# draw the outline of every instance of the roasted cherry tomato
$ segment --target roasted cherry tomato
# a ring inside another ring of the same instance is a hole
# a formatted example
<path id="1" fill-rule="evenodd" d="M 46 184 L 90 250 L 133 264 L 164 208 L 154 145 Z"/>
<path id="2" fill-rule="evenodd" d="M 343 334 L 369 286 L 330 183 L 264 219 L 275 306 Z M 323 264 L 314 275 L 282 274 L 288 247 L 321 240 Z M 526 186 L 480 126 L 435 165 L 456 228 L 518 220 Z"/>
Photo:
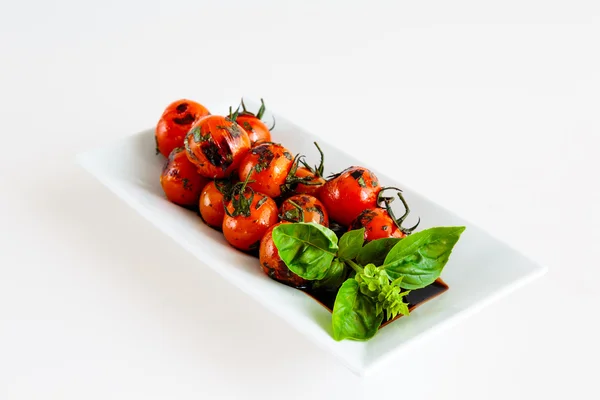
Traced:
<path id="1" fill-rule="evenodd" d="M 350 225 L 350 230 L 365 228 L 364 238 L 366 242 L 378 239 L 391 237 L 400 238 L 406 237 L 409 234 L 419 225 L 420 219 L 415 226 L 408 228 L 402 227 L 402 224 L 409 214 L 410 209 L 402 194 L 401 189 L 385 187 L 380 189 L 377 202 L 381 207 L 364 209 L 359 215 Z M 389 189 L 397 190 L 397 194 L 405 210 L 403 215 L 400 218 L 396 219 L 393 211 L 391 205 L 393 198 L 383 196 L 384 192 Z"/>
<path id="2" fill-rule="evenodd" d="M 309 168 L 301 167 L 297 169 L 295 174 L 299 179 L 304 180 L 308 179 L 308 183 L 298 183 L 294 190 L 295 193 L 306 194 L 318 197 L 319 192 L 322 186 L 326 183 L 325 179 L 320 176 L 315 175 L 315 173 L 308 169 Z"/>
<path id="3" fill-rule="evenodd" d="M 260 243 L 259 258 L 262 269 L 271 278 L 292 287 L 299 288 L 305 288 L 309 285 L 309 281 L 305 280 L 294 273 L 288 268 L 280 257 L 272 238 L 272 232 L 275 227 L 286 222 L 281 222 L 269 228 L 263 237 Z"/>
<path id="4" fill-rule="evenodd" d="M 182 147 L 184 139 L 192 125 L 200 118 L 210 114 L 208 110 L 200 104 L 190 100 L 182 99 L 172 103 L 166 108 L 157 124 L 155 134 L 157 155 L 159 152 L 167 158 L 172 150 L 177 147 Z"/>
<path id="5" fill-rule="evenodd" d="M 261 99 L 261 106 L 256 114 L 248 111 L 242 99 L 241 103 L 242 111 L 237 115 L 236 122 L 245 129 L 249 136 L 252 145 L 263 142 L 271 142 L 271 135 L 270 130 L 272 130 L 274 126 L 269 128 L 262 122 L 262 118 L 266 109 L 263 99 Z"/>
<path id="6" fill-rule="evenodd" d="M 319 197 L 329 212 L 331 219 L 345 226 L 349 226 L 352 221 L 364 210 L 368 208 L 376 208 L 378 195 L 381 188 L 377 178 L 372 172 L 365 168 L 353 166 L 343 171 L 335 177 L 324 184 L 319 192 Z"/>
<path id="7" fill-rule="evenodd" d="M 298 156 L 287 180 L 286 191 L 292 191 L 295 193 L 299 193 L 306 194 L 318 197 L 319 190 L 326 182 L 323 177 L 324 165 L 324 154 L 317 142 L 313 142 L 320 154 L 320 165 L 313 168 L 306 163 L 303 156 Z M 300 164 L 305 166 L 299 167 Z"/>
<path id="8" fill-rule="evenodd" d="M 271 142 L 271 136 L 269 128 L 259 119 L 253 116 L 245 115 L 241 115 L 237 117 L 236 122 L 246 130 L 250 139 L 251 143 L 254 145 L 260 143 L 267 142 Z"/>
<path id="9" fill-rule="evenodd" d="M 329 220 L 327 212 L 324 206 L 316 197 L 303 194 L 299 194 L 290 197 L 284 200 L 280 208 L 280 219 L 290 222 L 313 222 L 329 227 Z"/>
<path id="10" fill-rule="evenodd" d="M 208 179 L 199 175 L 194 164 L 189 161 L 184 150 L 182 147 L 173 149 L 166 162 L 160 177 L 160 183 L 167 197 L 171 202 L 188 207 L 194 207 L 198 205 L 198 201 L 200 194 L 204 187 L 209 181 Z"/>
<path id="11" fill-rule="evenodd" d="M 273 198 L 281 196 L 282 190 L 282 185 L 284 185 L 294 162 L 291 153 L 284 147 L 279 144 L 269 142 L 267 143 L 261 143 L 253 147 L 240 164 L 239 171 L 240 181 L 250 174 L 250 183 L 247 185 L 254 190 Z"/>
<path id="12" fill-rule="evenodd" d="M 199 205 L 200 214 L 207 225 L 220 230 L 222 229 L 223 221 L 225 214 L 225 206 L 230 200 L 232 186 L 230 180 L 216 180 L 207 184 L 204 188 L 200 196 Z"/>
<path id="13" fill-rule="evenodd" d="M 255 193 L 251 188 L 247 187 L 248 177 L 246 181 L 236 184 L 232 191 L 232 198 L 225 208 L 225 216 L 223 221 L 222 230 L 227 241 L 233 246 L 241 250 L 246 251 L 258 249 L 260 241 L 265 234 L 267 229 L 279 221 L 277 206 L 274 200 L 262 193 Z"/>
<path id="14" fill-rule="evenodd" d="M 365 228 L 364 238 L 366 242 L 382 238 L 387 238 L 392 237 L 401 238 L 406 236 L 406 234 L 399 230 L 394 221 L 385 209 L 379 208 L 370 208 L 362 211 L 350 226 L 350 230 Z"/>
<path id="15" fill-rule="evenodd" d="M 211 115 L 198 120 L 190 129 L 184 140 L 189 160 L 196 165 L 201 175 L 212 178 L 222 178 L 229 177 L 238 166 L 250 149 L 250 140 L 247 133 L 229 117 Z"/>

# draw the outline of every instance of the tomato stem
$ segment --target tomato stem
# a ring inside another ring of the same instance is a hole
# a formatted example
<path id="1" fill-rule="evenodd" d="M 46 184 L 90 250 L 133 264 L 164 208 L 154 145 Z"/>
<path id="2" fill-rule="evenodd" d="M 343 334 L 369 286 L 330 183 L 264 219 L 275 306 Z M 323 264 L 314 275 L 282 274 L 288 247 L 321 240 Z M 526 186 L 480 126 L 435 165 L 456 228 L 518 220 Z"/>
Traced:
<path id="1" fill-rule="evenodd" d="M 418 222 L 413 226 L 409 228 L 402 227 L 402 224 L 407 217 L 410 213 L 410 209 L 408 204 L 404 198 L 402 194 L 402 190 L 396 187 L 383 187 L 380 191 L 378 195 L 377 202 L 381 208 L 382 201 L 384 205 L 383 208 L 385 208 L 390 217 L 394 222 L 398 228 L 401 232 L 407 235 L 411 234 L 418 226 L 420 223 L 420 217 L 418 218 Z M 394 197 L 388 197 L 382 195 L 385 190 L 397 190 L 397 196 L 400 200 L 405 208 L 405 212 L 400 218 L 396 218 L 391 205 Z"/>
<path id="2" fill-rule="evenodd" d="M 271 131 L 275 128 L 276 124 L 276 121 L 275 116 L 272 116 L 273 119 L 273 123 L 271 127 L 267 129 L 269 129 L 269 131 Z"/>
<path id="3" fill-rule="evenodd" d="M 317 142 L 313 142 L 320 154 L 320 164 L 317 168 L 317 166 L 313 167 L 309 166 L 307 162 L 303 160 L 300 161 L 303 165 L 317 177 L 323 177 L 324 169 L 324 154 Z"/>
<path id="4" fill-rule="evenodd" d="M 234 209 L 233 213 L 230 213 L 227 207 L 225 207 L 225 211 L 227 215 L 231 217 L 235 217 L 241 215 L 248 217 L 251 215 L 250 207 L 253 201 L 255 193 L 251 187 L 247 187 L 247 184 L 254 181 L 250 181 L 250 177 L 254 171 L 256 166 L 251 169 L 247 175 L 245 180 L 234 185 L 231 191 L 231 202 Z M 246 197 L 245 194 L 247 190 L 251 191 L 249 197 Z"/>

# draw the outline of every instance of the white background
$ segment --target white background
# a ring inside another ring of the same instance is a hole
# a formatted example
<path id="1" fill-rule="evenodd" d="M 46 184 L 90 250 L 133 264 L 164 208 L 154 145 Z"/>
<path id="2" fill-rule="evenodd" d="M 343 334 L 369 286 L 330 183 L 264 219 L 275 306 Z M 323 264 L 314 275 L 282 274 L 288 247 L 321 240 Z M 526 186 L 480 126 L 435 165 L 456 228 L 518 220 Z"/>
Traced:
<path id="1" fill-rule="evenodd" d="M 283 399 L 360 399 L 364 398 L 467 399 L 598 398 L 599 317 L 600 167 L 600 4 L 596 1 L 396 1 L 148 1 L 48 2 L 1 0 L 0 11 L 0 399 Z M 276 111 L 462 215 L 485 228 L 550 269 L 548 275 L 432 340 L 413 348 L 396 368 L 367 379 L 357 378 L 334 359 L 189 256 L 73 163 L 75 154 L 152 126 L 168 102 L 186 96 L 207 104 L 224 100 L 235 103 L 241 95 L 265 98 Z"/>

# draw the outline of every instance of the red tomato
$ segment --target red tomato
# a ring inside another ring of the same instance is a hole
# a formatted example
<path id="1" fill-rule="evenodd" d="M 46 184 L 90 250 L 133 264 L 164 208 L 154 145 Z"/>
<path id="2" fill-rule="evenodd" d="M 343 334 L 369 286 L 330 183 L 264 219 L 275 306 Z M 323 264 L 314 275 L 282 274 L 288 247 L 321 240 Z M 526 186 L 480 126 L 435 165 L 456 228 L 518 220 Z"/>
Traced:
<path id="1" fill-rule="evenodd" d="M 272 238 L 272 232 L 275 227 L 287 222 L 281 222 L 270 227 L 265 234 L 260 243 L 259 258 L 261 266 L 264 272 L 271 278 L 292 287 L 299 288 L 305 288 L 309 285 L 309 281 L 305 280 L 294 273 L 288 268 L 280 257 Z"/>
<path id="2" fill-rule="evenodd" d="M 317 175 L 306 167 L 301 167 L 296 170 L 295 176 L 302 180 L 308 179 L 308 183 L 298 183 L 296 187 L 293 191 L 300 194 L 306 194 L 318 197 L 321 187 L 326 183 L 325 179 Z"/>
<path id="3" fill-rule="evenodd" d="M 250 149 L 250 140 L 244 129 L 227 117 L 211 115 L 198 120 L 192 127 L 184 139 L 184 143 L 190 161 L 196 165 L 201 175 L 212 178 L 225 178 L 230 176 L 237 168 Z"/>
<path id="4" fill-rule="evenodd" d="M 194 207 L 198 205 L 198 201 L 201 192 L 209 180 L 199 175 L 194 165 L 189 161 L 183 148 L 174 148 L 168 158 L 161 174 L 160 181 L 162 187 L 169 201 L 187 207 Z"/>
<path id="5" fill-rule="evenodd" d="M 284 147 L 279 144 L 269 142 L 259 144 L 253 147 L 240 164 L 239 173 L 240 180 L 244 180 L 250 173 L 250 181 L 247 185 L 254 190 L 273 198 L 279 197 L 282 192 L 282 187 L 285 183 L 293 163 L 293 158 L 290 152 Z"/>
<path id="6" fill-rule="evenodd" d="M 366 242 L 382 238 L 387 238 L 391 237 L 402 238 L 406 236 L 406 234 L 399 230 L 394 221 L 389 215 L 387 211 L 381 208 L 370 208 L 362 211 L 356 219 L 351 223 L 350 230 L 365 228 L 364 238 Z"/>
<path id="7" fill-rule="evenodd" d="M 317 142 L 313 142 L 320 154 L 320 165 L 313 168 L 304 161 L 304 156 L 297 156 L 294 163 L 287 180 L 287 183 L 285 187 L 286 191 L 292 191 L 296 193 L 312 195 L 318 197 L 318 194 L 321 188 L 326 182 L 323 177 L 324 165 L 324 154 Z M 300 164 L 305 166 L 299 167 Z"/>
<path id="8" fill-rule="evenodd" d="M 237 115 L 236 122 L 246 130 L 253 145 L 258 143 L 271 141 L 271 135 L 270 131 L 275 127 L 268 128 L 262 121 L 263 116 L 266 109 L 263 99 L 261 99 L 261 106 L 256 114 L 248 111 L 242 98 L 241 102 L 242 112 Z"/>
<path id="9" fill-rule="evenodd" d="M 363 210 L 359 215 L 352 223 L 350 227 L 351 230 L 365 228 L 365 232 L 364 237 L 367 242 L 373 240 L 392 237 L 401 238 L 405 237 L 419 226 L 420 220 L 411 228 L 403 228 L 402 224 L 409 214 L 410 209 L 402 194 L 400 189 L 389 187 L 385 187 L 380 189 L 377 202 L 386 208 L 370 208 Z M 397 220 L 391 207 L 393 197 L 387 197 L 383 196 L 384 192 L 389 189 L 397 190 L 397 195 L 401 202 L 405 210 L 403 215 Z"/>
<path id="10" fill-rule="evenodd" d="M 232 198 L 225 208 L 225 215 L 222 227 L 225 238 L 232 246 L 244 251 L 248 251 L 258 249 L 260 241 L 270 227 L 278 222 L 278 213 L 277 206 L 274 200 L 267 196 L 261 193 L 256 193 L 251 189 L 246 187 L 249 175 L 244 182 L 236 184 L 232 192 Z"/>
<path id="11" fill-rule="evenodd" d="M 290 197 L 284 200 L 280 208 L 280 216 L 282 220 L 293 222 L 314 222 L 327 227 L 329 226 L 329 220 L 327 211 L 322 203 L 316 198 L 314 196 L 299 194 Z"/>
<path id="12" fill-rule="evenodd" d="M 365 168 L 361 167 L 350 167 L 342 172 L 334 178 L 326 182 L 319 191 L 319 197 L 329 212 L 331 219 L 347 227 L 363 210 L 369 208 L 376 208 L 378 196 L 381 187 L 377 178 L 372 172 Z"/>
<path id="13" fill-rule="evenodd" d="M 155 130 L 156 150 L 166 157 L 168 157 L 172 150 L 177 147 L 182 147 L 184 139 L 192 125 L 200 118 L 211 114 L 205 107 L 198 103 L 190 100 L 182 99 L 172 103 L 166 108 L 158 122 Z"/>
<path id="14" fill-rule="evenodd" d="M 258 143 L 269 142 L 271 141 L 271 134 L 269 129 L 261 120 L 256 117 L 252 115 L 246 115 L 242 114 L 236 118 L 236 122 L 245 129 L 249 136 L 250 140 L 253 145 Z"/>
<path id="15" fill-rule="evenodd" d="M 225 205 L 230 200 L 231 184 L 228 180 L 217 180 L 209 183 L 205 186 L 200 196 L 199 205 L 200 214 L 207 225 L 217 229 L 222 229 L 223 220 L 225 215 Z"/>

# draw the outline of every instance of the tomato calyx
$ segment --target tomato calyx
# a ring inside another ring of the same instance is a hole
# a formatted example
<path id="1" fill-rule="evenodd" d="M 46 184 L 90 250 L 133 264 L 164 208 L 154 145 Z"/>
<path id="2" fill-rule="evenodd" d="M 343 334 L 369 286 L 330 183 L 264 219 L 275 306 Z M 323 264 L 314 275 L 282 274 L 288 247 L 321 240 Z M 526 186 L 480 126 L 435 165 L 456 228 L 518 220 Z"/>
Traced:
<path id="1" fill-rule="evenodd" d="M 240 102 L 240 106 L 239 107 L 238 105 L 238 110 L 241 105 L 242 111 L 239 115 L 251 116 L 261 120 L 264 115 L 266 108 L 264 101 L 262 98 L 260 99 L 261 103 L 261 105 L 257 113 L 255 114 L 247 110 L 243 98 L 242 98 Z"/>
<path id="2" fill-rule="evenodd" d="M 410 209 L 407 203 L 402 194 L 402 190 L 398 188 L 394 187 L 383 187 L 380 191 L 377 198 L 377 203 L 380 208 L 385 208 L 388 214 L 400 231 L 406 235 L 409 235 L 417 228 L 421 221 L 419 216 L 417 223 L 413 226 L 409 228 L 402 227 L 402 224 L 410 213 Z M 383 193 L 387 190 L 395 190 L 398 197 L 402 203 L 405 210 L 404 214 L 400 217 L 396 218 L 393 210 L 390 204 L 394 201 L 394 197 L 384 196 Z"/>
<path id="3" fill-rule="evenodd" d="M 240 114 L 239 109 L 239 105 L 236 109 L 234 113 L 231 106 L 229 108 L 229 113 L 227 117 L 225 118 L 227 119 L 231 122 L 235 122 L 237 118 Z"/>
<path id="4" fill-rule="evenodd" d="M 254 181 L 250 181 L 250 177 L 256 168 L 252 168 L 247 175 L 245 180 L 234 185 L 233 186 L 230 193 L 231 199 L 231 204 L 234 208 L 232 214 L 226 206 L 225 211 L 228 216 L 233 218 L 239 216 L 250 217 L 251 213 L 251 206 L 254 199 L 255 193 L 251 187 L 247 187 L 247 184 Z M 245 196 L 247 192 L 249 192 L 249 196 Z"/>

